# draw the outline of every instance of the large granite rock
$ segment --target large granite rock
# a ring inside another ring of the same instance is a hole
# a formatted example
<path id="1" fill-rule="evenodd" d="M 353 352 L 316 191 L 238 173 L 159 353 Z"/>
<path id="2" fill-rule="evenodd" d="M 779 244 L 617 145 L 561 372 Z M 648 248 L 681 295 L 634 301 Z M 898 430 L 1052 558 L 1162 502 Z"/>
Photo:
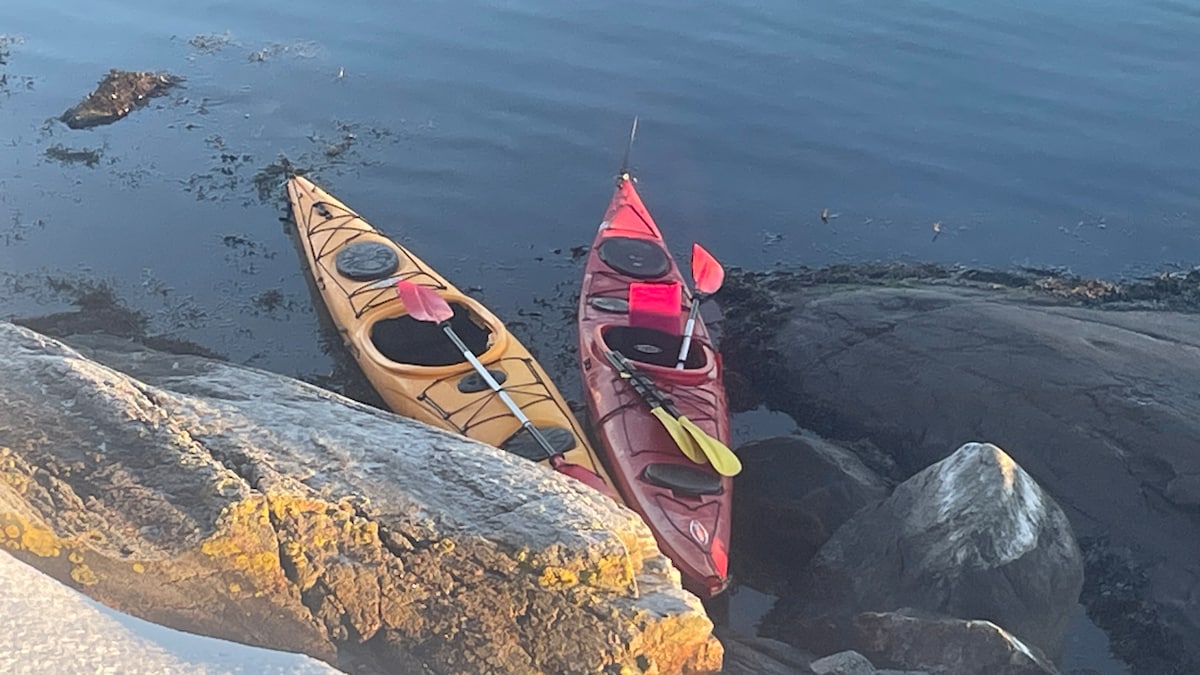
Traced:
<path id="1" fill-rule="evenodd" d="M 636 514 L 555 473 L 497 450 L 353 402 L 297 381 L 199 357 L 167 355 L 100 338 L 75 342 L 89 356 L 28 330 L 0 322 L 0 540 L 14 555 L 111 607 L 167 626 L 251 644 L 306 653 L 355 672 L 592 672 L 627 667 L 643 673 L 712 672 L 720 668 L 721 649 L 698 599 L 680 589 L 679 578 Z"/>
<path id="2" fill-rule="evenodd" d="M 942 458 L 947 450 L 973 439 L 986 439 L 1002 447 L 1048 491 L 1063 508 L 1089 554 L 1088 578 L 1109 579 L 1112 592 L 1138 582 L 1106 567 L 1110 550 L 1128 551 L 1134 575 L 1146 572 L 1146 606 L 1134 618 L 1115 612 L 1093 617 L 1111 634 L 1115 651 L 1127 660 L 1161 659 L 1147 673 L 1200 672 L 1200 441 L 1200 316 L 1191 313 L 1079 307 L 1047 293 L 945 283 L 878 281 L 892 285 L 863 286 L 861 276 L 820 274 L 741 275 L 731 272 L 723 292 L 727 327 L 723 348 L 729 368 L 749 377 L 770 407 L 790 413 L 799 424 L 833 439 L 867 439 L 892 450 L 908 474 Z"/>
<path id="3" fill-rule="evenodd" d="M 1068 521 L 1062 511 L 1012 459 L 994 445 L 971 443 L 898 486 L 887 499 L 858 513 L 839 528 L 797 580 L 797 590 L 779 601 L 763 624 L 765 634 L 811 648 L 825 638 L 824 651 L 859 648 L 838 635 L 861 612 L 914 608 L 938 615 L 993 622 L 1054 657 L 1058 656 L 1083 583 L 1083 562 Z"/>

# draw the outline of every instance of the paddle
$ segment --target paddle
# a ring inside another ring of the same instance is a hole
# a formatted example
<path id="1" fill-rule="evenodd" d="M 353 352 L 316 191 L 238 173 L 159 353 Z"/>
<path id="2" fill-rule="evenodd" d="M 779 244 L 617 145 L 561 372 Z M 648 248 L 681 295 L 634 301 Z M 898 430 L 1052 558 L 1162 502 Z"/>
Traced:
<path id="1" fill-rule="evenodd" d="M 699 243 L 694 243 L 691 262 L 691 268 L 695 290 L 693 294 L 682 342 L 675 369 L 680 370 L 684 369 L 690 346 L 701 301 L 719 290 L 723 283 L 725 271 L 718 261 L 705 249 Z"/>
<path id="2" fill-rule="evenodd" d="M 396 285 L 398 294 L 404 303 L 409 316 L 419 321 L 437 324 L 451 340 L 480 376 L 499 397 L 522 425 L 549 456 L 550 464 L 556 471 L 579 481 L 616 500 L 617 496 L 611 487 L 596 473 L 580 465 L 568 462 L 559 454 L 503 388 L 463 342 L 453 329 L 449 322 L 453 315 L 453 311 L 448 302 L 433 289 L 407 281 L 399 281 Z"/>
<path id="3" fill-rule="evenodd" d="M 606 352 L 606 356 L 618 371 L 621 377 L 629 383 L 635 391 L 649 406 L 652 414 L 659 420 L 685 456 L 695 463 L 702 464 L 706 462 L 704 453 L 696 442 L 677 420 L 681 416 L 668 399 L 644 378 L 634 376 L 619 361 L 621 357 L 618 352 Z"/>
<path id="4" fill-rule="evenodd" d="M 618 351 L 606 351 L 605 356 L 620 374 L 651 407 L 651 411 L 663 425 L 685 455 L 695 463 L 704 463 L 695 452 L 697 448 L 718 473 L 727 476 L 737 475 L 742 469 L 741 462 L 733 452 L 719 440 L 711 436 L 679 411 L 665 394 L 658 390 L 651 379 Z"/>

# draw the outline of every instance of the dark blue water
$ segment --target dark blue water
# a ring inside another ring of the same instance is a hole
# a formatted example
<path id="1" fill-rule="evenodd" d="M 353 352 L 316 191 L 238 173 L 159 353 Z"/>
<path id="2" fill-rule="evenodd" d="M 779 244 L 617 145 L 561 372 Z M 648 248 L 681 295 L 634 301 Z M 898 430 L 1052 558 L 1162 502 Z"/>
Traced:
<path id="1" fill-rule="evenodd" d="M 0 116 L 0 317 L 40 312 L 55 305 L 38 283 L 46 274 L 110 279 L 124 300 L 154 317 L 154 327 L 260 366 L 298 375 L 329 369 L 329 359 L 316 345 L 316 318 L 281 211 L 279 183 L 254 176 L 285 155 L 354 208 L 511 319 L 572 291 L 581 271 L 568 249 L 589 243 L 606 204 L 632 116 L 642 117 L 634 161 L 644 198 L 678 252 L 698 239 L 727 264 L 753 267 L 894 259 L 987 265 L 1062 266 L 1087 275 L 1126 276 L 1192 266 L 1200 256 L 1200 6 L 1182 0 L 898 1 L 565 3 L 546 0 L 318 3 L 314 0 L 165 3 L 148 0 L 6 0 L 0 4 L 0 33 L 24 40 L 8 44 Z M 188 77 L 187 87 L 112 126 L 77 132 L 49 120 L 81 98 L 110 67 L 167 70 Z M 520 317 L 517 333 L 570 329 L 569 320 L 553 315 Z M 98 151 L 94 166 L 46 156 L 54 148 Z M 279 291 L 283 302 L 264 306 L 267 291 Z"/>
<path id="2" fill-rule="evenodd" d="M 307 294 L 275 203 L 259 201 L 252 177 L 280 155 L 310 167 L 335 194 L 467 286 L 478 286 L 503 315 L 578 277 L 578 268 L 555 250 L 588 243 L 605 205 L 631 116 L 643 119 L 634 158 L 645 197 L 675 248 L 701 240 L 726 263 L 751 267 L 886 259 L 1067 267 L 1079 273 L 1110 276 L 1139 274 L 1192 265 L 1200 256 L 1200 39 L 1200 8 L 1177 0 L 1082 2 L 884 2 L 566 3 L 528 0 L 508 2 L 196 2 L 166 7 L 150 0 L 95 2 L 8 0 L 0 5 L 0 31 L 25 40 L 9 47 L 7 92 L 0 97 L 0 231 L 0 268 L 20 275 L 43 269 L 111 277 L 136 302 L 181 325 L 180 332 L 244 360 L 285 371 L 312 357 Z M 47 121 L 84 95 L 109 67 L 169 70 L 188 77 L 187 88 L 110 127 L 77 132 Z M 45 150 L 53 146 L 102 151 L 95 167 L 48 159 Z M 302 317 L 256 311 L 252 298 L 279 289 Z M 3 298 L 0 315 L 24 312 L 26 301 Z M 188 44 L 196 36 L 227 36 L 224 46 Z M 325 151 L 350 135 L 350 147 L 333 158 Z M 230 246 L 227 236 L 248 240 L 254 247 Z"/>

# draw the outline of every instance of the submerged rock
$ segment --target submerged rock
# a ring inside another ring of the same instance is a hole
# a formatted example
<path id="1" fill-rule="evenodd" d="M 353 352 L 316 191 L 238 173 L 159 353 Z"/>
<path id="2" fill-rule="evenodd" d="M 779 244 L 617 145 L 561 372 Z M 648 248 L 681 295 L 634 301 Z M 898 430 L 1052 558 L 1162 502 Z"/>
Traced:
<path id="1" fill-rule="evenodd" d="M 143 72 L 112 69 L 99 83 L 96 89 L 74 106 L 64 112 L 59 119 L 73 129 L 79 129 L 114 123 L 127 115 L 132 111 L 147 104 L 151 98 L 164 95 L 173 87 L 183 82 L 182 78 L 163 72 Z"/>
<path id="2" fill-rule="evenodd" d="M 1052 662 L 1037 650 L 990 621 L 925 618 L 902 612 L 868 612 L 855 617 L 854 624 L 857 645 L 876 665 L 922 671 L 930 675 L 1059 675 L 1059 671 Z"/>
<path id="3" fill-rule="evenodd" d="M 636 514 L 560 475 L 487 446 L 363 405 L 288 378 L 203 358 L 150 351 L 123 340 L 88 335 L 75 341 L 80 351 L 28 330 L 0 322 L 0 543 L 17 557 L 113 608 L 177 629 L 315 656 L 352 672 L 484 673 L 613 671 L 703 673 L 719 670 L 723 651 L 697 598 L 681 590 L 679 577 Z"/>
<path id="4" fill-rule="evenodd" d="M 823 650 L 859 648 L 843 634 L 851 618 L 862 612 L 915 608 L 935 615 L 993 622 L 1057 658 L 1083 582 L 1083 558 L 1064 513 L 1010 457 L 992 444 L 970 443 L 897 487 L 889 498 L 856 514 L 838 530 L 798 579 L 797 591 L 779 601 L 764 623 L 766 634 L 811 649 L 826 639 Z"/>

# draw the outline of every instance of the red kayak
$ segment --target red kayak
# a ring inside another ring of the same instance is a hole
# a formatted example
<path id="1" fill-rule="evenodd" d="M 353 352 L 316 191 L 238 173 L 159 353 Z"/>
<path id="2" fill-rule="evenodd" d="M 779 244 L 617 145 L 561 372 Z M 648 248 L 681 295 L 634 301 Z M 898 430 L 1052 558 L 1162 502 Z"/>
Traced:
<path id="1" fill-rule="evenodd" d="M 674 417 L 684 416 L 726 448 L 730 437 L 728 407 L 721 376 L 721 361 L 703 321 L 698 319 L 683 369 L 675 368 L 691 293 L 627 172 L 621 175 L 585 266 L 578 317 L 583 382 L 594 431 L 618 489 L 628 505 L 639 512 L 654 533 L 659 546 L 681 571 L 685 588 L 705 599 L 720 593 L 728 586 L 728 555 L 733 481 L 701 459 L 690 459 L 662 416 L 652 413 L 656 397 L 643 395 L 647 388 L 663 396 Z M 646 378 L 628 378 L 630 370 Z"/>

